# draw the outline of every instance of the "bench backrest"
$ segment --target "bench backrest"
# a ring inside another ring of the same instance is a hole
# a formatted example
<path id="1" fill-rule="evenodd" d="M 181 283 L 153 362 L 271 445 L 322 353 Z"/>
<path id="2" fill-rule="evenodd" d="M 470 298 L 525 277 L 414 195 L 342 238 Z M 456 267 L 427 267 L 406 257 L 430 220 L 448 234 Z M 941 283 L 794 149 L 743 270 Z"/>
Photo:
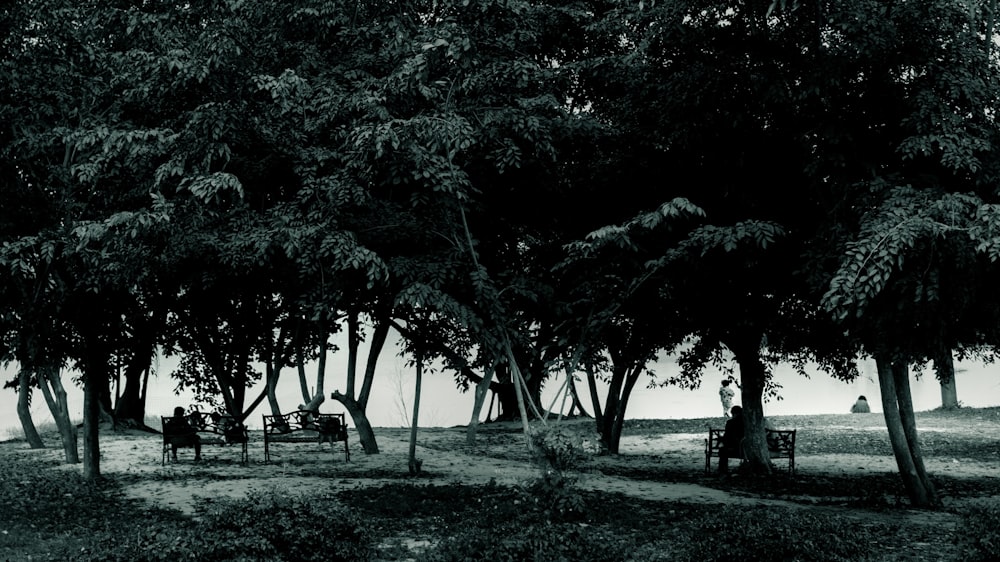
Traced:
<path id="1" fill-rule="evenodd" d="M 164 436 L 168 436 L 190 434 L 197 431 L 196 420 L 190 419 L 188 415 L 181 417 L 169 416 L 161 417 L 162 432 Z"/>
<path id="2" fill-rule="evenodd" d="M 771 453 L 776 453 L 784 455 L 793 453 L 795 446 L 796 430 L 784 430 L 766 429 L 765 432 L 768 449 Z M 724 429 L 710 429 L 707 444 L 707 450 L 711 452 L 716 452 L 720 450 L 722 446 L 722 438 L 724 433 Z"/>
<path id="3" fill-rule="evenodd" d="M 215 413 L 194 411 L 179 418 L 174 416 L 161 417 L 161 421 L 164 437 L 196 433 L 210 433 L 224 437 L 229 442 L 245 442 L 248 438 L 248 432 L 245 426 L 235 420 L 232 416 Z"/>
<path id="4" fill-rule="evenodd" d="M 709 451 L 719 451 L 722 446 L 722 437 L 724 433 L 724 429 L 709 429 L 709 437 L 707 445 Z"/>
<path id="5" fill-rule="evenodd" d="M 342 433 L 345 428 L 345 414 L 319 413 L 307 410 L 298 410 L 290 413 L 275 415 L 263 415 L 263 426 L 265 434 L 284 434 L 299 431 L 315 431 L 323 435 L 336 435 Z"/>
<path id="6" fill-rule="evenodd" d="M 786 455 L 794 452 L 795 446 L 796 430 L 775 430 L 767 429 L 766 434 L 768 448 L 771 453 L 777 453 Z"/>

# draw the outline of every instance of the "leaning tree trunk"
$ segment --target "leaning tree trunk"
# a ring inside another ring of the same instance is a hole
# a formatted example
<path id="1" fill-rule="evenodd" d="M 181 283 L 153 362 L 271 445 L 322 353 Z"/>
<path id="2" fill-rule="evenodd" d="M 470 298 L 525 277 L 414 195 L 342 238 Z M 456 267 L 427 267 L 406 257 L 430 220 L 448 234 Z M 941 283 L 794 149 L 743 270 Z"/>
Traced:
<path id="1" fill-rule="evenodd" d="M 276 390 L 280 375 L 280 368 L 275 368 L 273 362 L 269 360 L 265 365 L 265 384 L 267 400 L 273 416 L 278 416 L 282 414 L 280 405 L 277 399 Z"/>
<path id="2" fill-rule="evenodd" d="M 724 344 L 733 352 L 740 369 L 742 413 L 744 420 L 744 432 L 743 451 L 746 461 L 745 469 L 754 474 L 770 474 L 772 469 L 767 445 L 763 412 L 763 394 L 767 376 L 767 372 L 761 357 L 761 335 L 755 331 L 732 335 Z"/>
<path id="3" fill-rule="evenodd" d="M 886 356 L 878 356 L 876 360 L 881 392 L 882 406 L 892 448 L 903 483 L 912 504 L 916 507 L 927 507 L 939 505 L 939 501 L 935 489 L 924 468 L 910 395 L 907 366 L 904 362 L 892 361 Z"/>
<path id="4" fill-rule="evenodd" d="M 31 417 L 30 408 L 31 374 L 29 370 L 22 367 L 18 374 L 18 397 L 16 409 L 18 417 L 22 427 L 26 441 L 32 449 L 40 449 L 46 447 L 43 442 Z"/>
<path id="5" fill-rule="evenodd" d="M 39 385 L 58 429 L 63 447 L 65 460 L 69 464 L 75 464 L 80 462 L 78 448 L 77 429 L 70 419 L 67 394 L 61 380 L 59 369 L 46 367 L 39 371 Z"/>
<path id="6" fill-rule="evenodd" d="M 584 417 L 590 417 L 583 405 L 575 384 L 575 378 L 570 381 L 570 393 L 572 402 L 569 415 L 578 415 Z"/>
<path id="7" fill-rule="evenodd" d="M 372 427 L 364 409 L 360 405 L 357 400 L 335 390 L 331 393 L 331 398 L 341 403 L 351 416 L 359 435 L 362 447 L 366 454 L 377 454 L 380 452 Z"/>
<path id="8" fill-rule="evenodd" d="M 386 340 L 391 322 L 387 320 L 377 322 L 371 334 L 369 352 L 361 387 L 356 397 L 355 391 L 356 387 L 358 348 L 360 344 L 360 325 L 357 318 L 357 313 L 353 313 L 348 316 L 348 354 L 346 380 L 346 392 L 342 393 L 336 390 L 332 391 L 331 398 L 341 403 L 347 410 L 355 424 L 364 451 L 368 454 L 376 454 L 380 452 L 372 427 L 366 413 L 368 401 L 371 393 L 379 356 Z"/>
<path id="9" fill-rule="evenodd" d="M 604 417 L 597 386 L 596 374 L 592 363 L 588 362 L 585 366 L 586 375 L 587 375 L 588 388 L 594 412 L 594 418 L 599 432 L 602 426 Z"/>
<path id="10" fill-rule="evenodd" d="M 467 428 L 466 439 L 467 444 L 471 445 L 475 443 L 479 420 L 486 396 L 489 393 L 494 374 L 498 363 L 494 362 L 493 366 L 485 373 L 483 377 L 477 384 L 475 388 L 475 392 L 474 403 L 472 412 L 470 422 Z"/>

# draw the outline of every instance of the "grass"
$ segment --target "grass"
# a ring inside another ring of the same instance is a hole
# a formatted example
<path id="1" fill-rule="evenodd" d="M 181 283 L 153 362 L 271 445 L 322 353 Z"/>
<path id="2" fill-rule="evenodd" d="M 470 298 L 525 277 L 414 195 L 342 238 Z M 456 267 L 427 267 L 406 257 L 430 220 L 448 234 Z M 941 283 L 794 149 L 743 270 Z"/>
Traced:
<path id="1" fill-rule="evenodd" d="M 718 478 L 695 473 L 666 473 L 621 466 L 620 474 L 639 480 L 684 481 L 724 489 L 738 495 L 789 500 L 790 507 L 766 505 L 745 506 L 649 501 L 614 493 L 579 490 L 567 482 L 544 479 L 512 487 L 496 485 L 429 485 L 415 479 L 374 488 L 318 494 L 308 498 L 252 497 L 245 500 L 209 502 L 208 510 L 196 518 L 126 500 L 119 491 L 127 477 L 89 482 L 57 465 L 0 456 L 0 560 L 194 560 L 300 560 L 305 554 L 289 554 L 289 545 L 314 543 L 335 527 L 342 560 L 420 560 L 426 562 L 469 560 L 561 560 L 586 561 L 723 560 L 737 556 L 747 560 L 991 560 L 1000 555 L 1000 510 L 989 504 L 972 504 L 926 518 L 910 516 L 896 475 L 834 476 L 790 476 Z M 917 424 L 936 429 L 922 433 L 927 454 L 996 461 L 1000 408 L 921 412 Z M 883 431 L 848 431 L 824 416 L 804 416 L 774 421 L 799 428 L 811 452 L 868 453 L 886 445 Z M 944 496 L 963 497 L 1000 495 L 1000 478 L 963 480 L 935 475 Z M 709 420 L 631 420 L 625 429 L 631 433 L 702 433 Z M 983 426 L 982 435 L 959 435 L 948 428 Z M 324 514 L 336 514 L 335 520 L 320 521 Z"/>

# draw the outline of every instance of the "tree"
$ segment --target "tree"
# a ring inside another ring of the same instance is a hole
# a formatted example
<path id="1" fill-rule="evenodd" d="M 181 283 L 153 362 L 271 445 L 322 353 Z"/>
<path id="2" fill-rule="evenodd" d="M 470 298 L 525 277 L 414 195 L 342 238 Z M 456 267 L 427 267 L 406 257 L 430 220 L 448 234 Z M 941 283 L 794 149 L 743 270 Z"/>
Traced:
<path id="1" fill-rule="evenodd" d="M 827 357 L 819 363 L 847 376 L 846 361 L 824 336 L 833 332 L 817 314 L 820 310 L 800 263 L 816 233 L 817 217 L 827 214 L 816 193 L 825 186 L 812 175 L 809 139 L 818 123 L 805 118 L 815 101 L 789 85 L 810 81 L 817 70 L 812 35 L 814 17 L 804 10 L 772 17 L 760 3 L 706 7 L 693 3 L 656 4 L 648 6 L 621 5 L 604 13 L 598 28 L 605 39 L 595 38 L 595 50 L 603 55 L 581 63 L 581 88 L 593 114 L 615 125 L 617 143 L 603 153 L 619 167 L 619 183 L 650 183 L 647 197 L 631 199 L 633 221 L 613 223 L 599 234 L 621 241 L 623 259 L 652 260 L 650 273 L 674 325 L 663 346 L 669 350 L 687 335 L 692 347 L 683 357 L 691 384 L 697 384 L 700 369 L 723 351 L 731 352 L 740 366 L 750 468 L 756 471 L 770 470 L 764 437 L 762 402 L 772 360 Z M 663 235 L 655 212 L 643 211 L 683 197 L 702 210 L 707 218 L 672 235 Z M 811 340 L 802 339 L 790 327 L 810 326 Z"/>
<path id="2" fill-rule="evenodd" d="M 887 102 L 880 127 L 869 129 L 869 136 L 885 138 L 881 167 L 845 193 L 850 226 L 837 238 L 842 254 L 830 281 L 823 303 L 861 338 L 867 351 L 876 358 L 890 436 L 903 481 L 914 505 L 935 505 L 939 500 L 922 464 L 919 440 L 912 414 L 907 372 L 910 364 L 939 359 L 957 349 L 973 350 L 994 344 L 997 305 L 991 288 L 995 281 L 997 252 L 996 181 L 997 128 L 992 113 L 997 93 L 996 70 L 981 42 L 979 16 L 941 1 L 921 6 L 901 6 L 888 10 L 872 5 L 866 37 L 892 35 L 900 47 L 875 44 L 863 83 L 880 87 Z M 929 17 L 940 24 L 926 26 Z"/>

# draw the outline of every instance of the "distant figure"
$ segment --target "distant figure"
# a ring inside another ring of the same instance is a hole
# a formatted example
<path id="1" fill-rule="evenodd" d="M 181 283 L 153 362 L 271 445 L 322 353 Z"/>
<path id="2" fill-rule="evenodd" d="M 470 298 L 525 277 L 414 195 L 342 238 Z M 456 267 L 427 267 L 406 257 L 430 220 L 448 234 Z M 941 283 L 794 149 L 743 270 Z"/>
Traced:
<path id="1" fill-rule="evenodd" d="M 719 473 L 728 473 L 728 464 L 729 458 L 743 458 L 742 443 L 744 436 L 744 420 L 741 407 L 737 405 L 731 408 L 731 418 L 726 422 L 723 435 L 721 439 L 721 446 L 719 454 Z"/>
<path id="2" fill-rule="evenodd" d="M 725 418 L 729 418 L 732 405 L 732 401 L 735 395 L 735 391 L 730 387 L 731 379 L 726 379 L 722 381 L 719 391 L 720 398 L 723 410 L 723 414 Z"/>
<path id="3" fill-rule="evenodd" d="M 174 414 L 171 426 L 171 431 L 170 440 L 173 460 L 177 461 L 177 448 L 180 446 L 193 446 L 195 450 L 195 461 L 201 461 L 201 447 L 200 438 L 195 427 L 190 422 L 183 407 L 178 406 L 174 410 Z"/>
<path id="4" fill-rule="evenodd" d="M 851 408 L 851 413 L 871 413 L 870 407 L 866 398 L 864 395 L 860 395 Z"/>

